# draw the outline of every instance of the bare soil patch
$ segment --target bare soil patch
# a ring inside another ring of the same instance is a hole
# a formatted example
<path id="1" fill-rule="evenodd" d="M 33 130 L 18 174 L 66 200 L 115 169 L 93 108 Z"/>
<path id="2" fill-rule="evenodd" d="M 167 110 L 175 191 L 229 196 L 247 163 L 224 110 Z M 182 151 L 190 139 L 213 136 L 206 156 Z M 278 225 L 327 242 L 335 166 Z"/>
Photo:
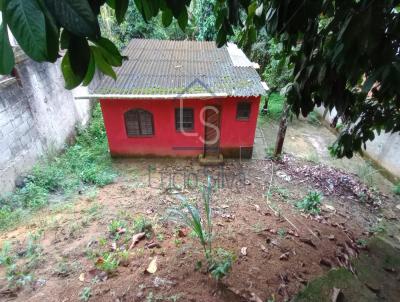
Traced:
<path id="1" fill-rule="evenodd" d="M 98 190 L 97 194 L 81 195 L 72 204 L 58 205 L 39 213 L 35 219 L 14 231 L 2 234 L 1 246 L 7 241 L 12 242 L 12 251 L 19 255 L 17 265 L 27 265 L 26 251 L 29 237 L 28 232 L 41 234 L 36 244 L 41 248 L 39 259 L 32 270 L 33 281 L 16 289 L 9 289 L 4 268 L 0 268 L 0 299 L 6 301 L 79 301 L 87 298 L 91 301 L 205 301 L 282 301 L 290 299 L 310 281 L 337 266 L 352 269 L 351 260 L 358 255 L 362 240 L 371 235 L 371 228 L 379 225 L 383 208 L 398 217 L 393 198 L 367 188 L 353 175 L 321 165 L 315 164 L 287 156 L 282 162 L 274 162 L 269 160 L 227 161 L 223 168 L 202 168 L 193 160 L 173 160 L 127 159 L 115 161 L 115 167 L 121 174 L 117 182 Z M 168 209 L 181 204 L 177 195 L 183 195 L 189 200 L 201 202 L 201 186 L 206 180 L 210 174 L 215 185 L 212 203 L 215 236 L 213 244 L 236 255 L 237 260 L 230 275 L 218 283 L 202 268 L 196 269 L 196 263 L 204 260 L 200 245 L 187 229 L 170 221 L 167 216 Z M 324 195 L 321 215 L 309 215 L 295 208 L 294 203 L 303 198 L 309 190 L 320 190 Z M 108 275 L 98 266 L 105 261 L 104 253 L 110 251 L 121 251 L 120 265 Z M 132 236 L 138 233 L 137 224 L 143 217 L 149 226 L 147 236 L 129 249 L 132 244 Z M 145 271 L 156 256 L 157 270 L 152 273 Z M 114 231 L 109 228 L 113 222 Z"/>

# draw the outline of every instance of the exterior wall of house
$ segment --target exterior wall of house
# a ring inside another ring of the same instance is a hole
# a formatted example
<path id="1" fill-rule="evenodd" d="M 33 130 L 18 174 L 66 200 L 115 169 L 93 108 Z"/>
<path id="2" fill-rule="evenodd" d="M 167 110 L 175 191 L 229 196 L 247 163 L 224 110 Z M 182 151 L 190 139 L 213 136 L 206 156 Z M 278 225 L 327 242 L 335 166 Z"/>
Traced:
<path id="1" fill-rule="evenodd" d="M 203 99 L 165 100 L 100 100 L 102 110 L 109 143 L 110 151 L 113 156 L 175 156 L 192 157 L 203 153 L 204 143 L 204 106 L 220 106 L 220 144 L 221 152 L 227 157 L 251 157 L 259 108 L 260 97 L 244 98 L 231 98 Z M 150 137 L 127 137 L 123 113 L 132 109 L 142 109 L 153 113 L 154 135 Z M 182 101 L 182 107 L 194 108 L 194 130 L 187 133 L 178 132 L 175 128 L 175 109 L 181 106 Z M 236 119 L 237 102 L 248 100 L 252 103 L 250 117 L 247 121 L 241 121 Z"/>

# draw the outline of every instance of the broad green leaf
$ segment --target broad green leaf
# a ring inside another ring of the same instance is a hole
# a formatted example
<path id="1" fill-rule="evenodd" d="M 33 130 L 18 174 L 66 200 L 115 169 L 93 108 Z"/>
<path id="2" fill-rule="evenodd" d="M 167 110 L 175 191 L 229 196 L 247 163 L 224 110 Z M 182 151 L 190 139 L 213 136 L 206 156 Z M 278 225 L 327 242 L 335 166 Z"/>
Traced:
<path id="1" fill-rule="evenodd" d="M 6 21 L 10 29 L 21 48 L 25 51 L 26 54 L 34 60 L 40 62 L 47 60 L 47 49 L 46 32 L 45 17 L 36 0 L 9 0 L 6 5 L 5 16 Z"/>
<path id="2" fill-rule="evenodd" d="M 44 0 L 47 6 L 61 26 L 65 28 L 72 33 L 78 36 L 85 37 L 91 37 L 95 38 L 100 35 L 100 31 L 98 21 L 89 4 L 87 0 Z"/>
<path id="3" fill-rule="evenodd" d="M 4 21 L 0 24 L 0 74 L 10 74 L 15 64 L 15 61 L 13 51 L 9 41 L 8 32 L 6 25 Z"/>
<path id="4" fill-rule="evenodd" d="M 44 2 L 44 0 L 37 0 L 40 7 L 45 17 L 46 32 L 47 48 L 47 60 L 54 63 L 58 58 L 59 56 L 59 37 L 60 31 L 53 16 L 52 16 L 50 12 L 47 8 Z"/>
<path id="5" fill-rule="evenodd" d="M 128 7 L 129 3 L 129 0 L 116 0 L 115 7 L 115 11 L 117 22 L 120 24 L 124 21 L 126 12 L 127 12 Z"/>
<path id="6" fill-rule="evenodd" d="M 59 55 L 59 31 L 57 30 L 55 31 L 53 26 L 50 23 L 51 21 L 46 20 L 46 33 L 47 47 L 47 51 L 48 61 L 54 63 L 58 59 Z"/>
<path id="7" fill-rule="evenodd" d="M 87 72 L 89 64 L 90 58 L 90 51 L 87 39 L 82 37 L 72 36 L 69 45 L 68 50 L 71 67 L 75 75 L 76 75 L 83 79 Z"/>
<path id="8" fill-rule="evenodd" d="M 188 23 L 188 13 L 186 7 L 181 11 L 181 14 L 179 15 L 178 22 L 179 25 L 183 32 L 184 30 L 185 32 L 186 27 Z"/>
<path id="9" fill-rule="evenodd" d="M 67 52 L 64 56 L 61 64 L 61 68 L 62 72 L 65 82 L 65 88 L 68 89 L 72 89 L 77 87 L 82 82 L 83 78 L 83 77 L 78 76 L 73 72 L 70 61 L 69 53 Z"/>
<path id="10" fill-rule="evenodd" d="M 60 45 L 61 49 L 67 49 L 69 47 L 70 37 L 71 39 L 71 34 L 65 29 L 63 29 L 61 34 L 60 41 Z"/>
<path id="11" fill-rule="evenodd" d="M 102 37 L 100 39 L 93 41 L 97 46 L 99 46 L 107 62 L 111 65 L 115 67 L 118 67 L 122 65 L 122 59 L 123 59 L 119 51 L 113 42 L 106 38 Z"/>
<path id="12" fill-rule="evenodd" d="M 116 80 L 116 75 L 111 65 L 107 62 L 103 56 L 103 54 L 99 48 L 94 46 L 90 46 L 93 56 L 94 54 L 94 59 L 97 67 L 98 67 L 100 71 Z"/>
<path id="13" fill-rule="evenodd" d="M 106 2 L 111 8 L 115 9 L 116 5 L 116 1 L 118 0 L 106 0 Z"/>
<path id="14" fill-rule="evenodd" d="M 94 56 L 91 51 L 90 54 L 90 59 L 86 75 L 85 76 L 82 83 L 83 86 L 88 86 L 91 82 L 94 76 L 96 68 L 94 57 Z"/>
<path id="15" fill-rule="evenodd" d="M 172 23 L 173 19 L 172 11 L 171 10 L 167 8 L 167 9 L 162 12 L 162 22 L 164 27 L 168 27 Z"/>
<path id="16" fill-rule="evenodd" d="M 160 8 L 160 4 L 159 0 L 135 0 L 135 2 L 136 6 L 146 22 L 150 20 L 150 19 L 158 14 Z"/>

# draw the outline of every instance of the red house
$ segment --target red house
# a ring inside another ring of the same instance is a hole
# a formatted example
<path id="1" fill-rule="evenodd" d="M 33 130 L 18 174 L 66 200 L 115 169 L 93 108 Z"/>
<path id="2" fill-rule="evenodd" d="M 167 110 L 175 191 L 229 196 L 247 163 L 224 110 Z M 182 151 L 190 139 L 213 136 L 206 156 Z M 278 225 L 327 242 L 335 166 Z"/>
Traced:
<path id="1" fill-rule="evenodd" d="M 218 49 L 213 42 L 140 40 L 132 40 L 124 53 L 129 59 L 117 71 L 117 81 L 105 77 L 90 97 L 100 99 L 110 150 L 112 156 L 177 156 L 190 157 L 197 156 L 210 158 L 234 157 L 251 158 L 257 120 L 261 95 L 265 93 L 265 89 L 254 66 L 238 48 L 233 44 Z"/>

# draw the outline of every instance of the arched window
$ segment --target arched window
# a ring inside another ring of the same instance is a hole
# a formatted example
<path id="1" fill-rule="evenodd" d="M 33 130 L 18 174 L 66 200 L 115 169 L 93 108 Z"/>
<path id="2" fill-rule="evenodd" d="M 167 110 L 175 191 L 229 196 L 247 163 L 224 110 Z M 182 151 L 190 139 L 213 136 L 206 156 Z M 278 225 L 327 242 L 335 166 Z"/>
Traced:
<path id="1" fill-rule="evenodd" d="M 145 136 L 150 136 L 154 134 L 153 120 L 153 116 L 150 112 L 140 109 L 134 109 L 128 111 L 124 114 L 125 120 L 126 134 L 127 132 L 128 137 Z"/>

